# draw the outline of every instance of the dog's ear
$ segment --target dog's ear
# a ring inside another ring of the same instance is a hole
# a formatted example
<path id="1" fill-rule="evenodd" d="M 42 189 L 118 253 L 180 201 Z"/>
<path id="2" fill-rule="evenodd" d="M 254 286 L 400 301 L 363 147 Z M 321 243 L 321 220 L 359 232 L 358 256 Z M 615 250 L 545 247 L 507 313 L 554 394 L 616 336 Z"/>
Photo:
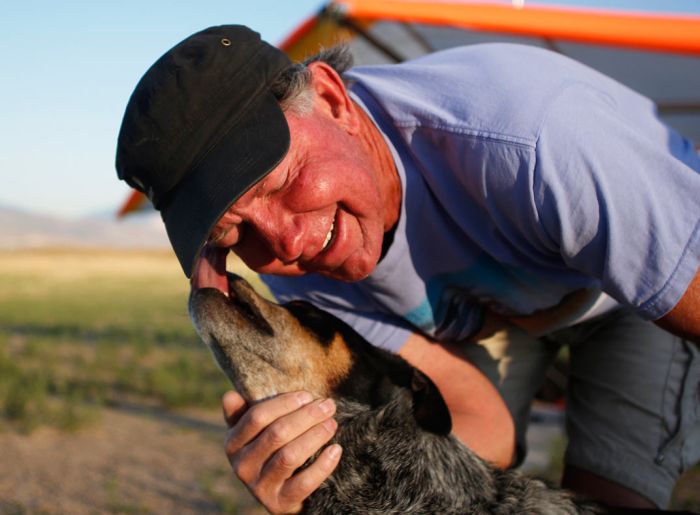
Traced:
<path id="1" fill-rule="evenodd" d="M 413 395 L 413 409 L 414 417 L 419 426 L 426 430 L 439 435 L 446 435 L 450 433 L 451 429 L 451 417 L 446 404 L 440 392 L 437 387 L 430 378 L 417 369 L 413 368 L 411 380 L 411 388 Z"/>

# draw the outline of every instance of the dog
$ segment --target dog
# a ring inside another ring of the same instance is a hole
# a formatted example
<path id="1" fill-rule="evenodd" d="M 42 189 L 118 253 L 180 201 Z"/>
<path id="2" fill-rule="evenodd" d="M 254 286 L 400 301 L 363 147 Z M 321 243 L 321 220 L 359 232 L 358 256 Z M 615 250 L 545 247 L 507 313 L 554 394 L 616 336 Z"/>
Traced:
<path id="1" fill-rule="evenodd" d="M 296 301 L 280 305 L 265 300 L 242 278 L 228 273 L 228 293 L 215 288 L 193 288 L 189 300 L 190 316 L 199 335 L 211 350 L 217 363 L 246 401 L 255 402 L 284 392 L 306 390 L 318 398 L 332 397 L 336 403 L 338 428 L 333 440 L 343 446 L 343 457 L 333 474 L 304 502 L 304 514 L 584 514 L 609 513 L 603 507 L 576 498 L 566 491 L 549 487 L 543 482 L 511 470 L 499 470 L 484 461 L 452 435 L 450 414 L 438 389 L 428 377 L 400 357 L 373 346 L 344 322 L 306 302 Z"/>

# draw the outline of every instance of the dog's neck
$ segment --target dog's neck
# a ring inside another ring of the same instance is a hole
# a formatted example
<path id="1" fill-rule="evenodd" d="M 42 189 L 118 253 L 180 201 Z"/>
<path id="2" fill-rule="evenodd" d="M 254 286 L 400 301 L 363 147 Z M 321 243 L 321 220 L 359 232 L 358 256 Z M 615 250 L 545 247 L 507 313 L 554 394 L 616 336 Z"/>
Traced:
<path id="1" fill-rule="evenodd" d="M 411 415 L 410 396 L 399 393 L 388 405 L 369 411 L 366 405 L 337 399 L 337 418 L 339 427 L 335 440 L 345 449 L 340 464 L 334 473 L 306 503 L 306 513 L 421 514 L 431 513 L 450 514 L 479 513 L 524 513 L 525 506 L 519 504 L 524 497 L 537 504 L 540 513 L 582 513 L 564 492 L 547 490 L 543 483 L 523 476 L 513 471 L 496 471 L 452 435 L 435 435 L 419 428 Z M 503 499 L 504 492 L 510 492 L 510 499 Z"/>
<path id="2" fill-rule="evenodd" d="M 343 456 L 338 470 L 331 479 L 337 497 L 356 507 L 367 507 L 378 513 L 452 513 L 465 513 L 466 507 L 481 504 L 485 499 L 478 499 L 474 492 L 487 492 L 487 499 L 495 496 L 495 485 L 487 465 L 452 436 L 435 435 L 419 428 L 413 419 L 410 395 L 400 391 L 388 405 L 368 412 L 367 407 L 348 402 L 338 401 L 339 428 L 337 441 L 349 452 Z M 453 505 L 455 490 L 461 490 L 464 502 L 461 507 Z M 480 484 L 480 488 L 468 488 L 475 482 Z M 382 491 L 381 497 L 373 494 L 377 491 Z"/>

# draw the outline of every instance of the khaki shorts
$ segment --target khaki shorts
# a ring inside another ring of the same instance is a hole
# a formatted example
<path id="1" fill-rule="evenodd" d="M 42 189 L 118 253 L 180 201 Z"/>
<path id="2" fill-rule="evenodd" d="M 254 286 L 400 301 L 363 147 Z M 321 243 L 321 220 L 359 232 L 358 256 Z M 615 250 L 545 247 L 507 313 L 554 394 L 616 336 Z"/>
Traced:
<path id="1" fill-rule="evenodd" d="M 566 464 L 586 470 L 627 487 L 663 507 L 667 506 L 674 486 L 681 474 L 700 459 L 700 352 L 695 344 L 681 340 L 624 309 L 539 338 L 534 338 L 515 328 L 502 331 L 488 339 L 465 347 L 469 359 L 479 367 L 499 389 L 514 418 L 520 459 L 524 459 L 526 433 L 532 398 L 542 383 L 546 371 L 562 345 L 569 345 L 571 366 L 567 396 L 566 423 L 568 446 L 565 457 Z"/>

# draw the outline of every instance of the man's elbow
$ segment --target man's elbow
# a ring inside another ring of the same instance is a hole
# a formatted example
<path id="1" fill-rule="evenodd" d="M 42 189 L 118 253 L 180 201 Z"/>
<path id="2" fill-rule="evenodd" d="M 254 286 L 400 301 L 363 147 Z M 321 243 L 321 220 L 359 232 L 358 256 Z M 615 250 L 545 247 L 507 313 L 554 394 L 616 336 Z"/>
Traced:
<path id="1" fill-rule="evenodd" d="M 655 322 L 662 328 L 676 335 L 700 345 L 700 270 L 691 282 L 683 296 L 673 309 L 667 314 Z"/>
<path id="2" fill-rule="evenodd" d="M 490 410 L 486 410 L 473 413 L 465 413 L 453 414 L 453 433 L 473 451 L 479 456 L 495 467 L 503 469 L 510 467 L 514 462 L 516 453 L 515 438 L 515 426 L 512 418 L 504 405 Z"/>

